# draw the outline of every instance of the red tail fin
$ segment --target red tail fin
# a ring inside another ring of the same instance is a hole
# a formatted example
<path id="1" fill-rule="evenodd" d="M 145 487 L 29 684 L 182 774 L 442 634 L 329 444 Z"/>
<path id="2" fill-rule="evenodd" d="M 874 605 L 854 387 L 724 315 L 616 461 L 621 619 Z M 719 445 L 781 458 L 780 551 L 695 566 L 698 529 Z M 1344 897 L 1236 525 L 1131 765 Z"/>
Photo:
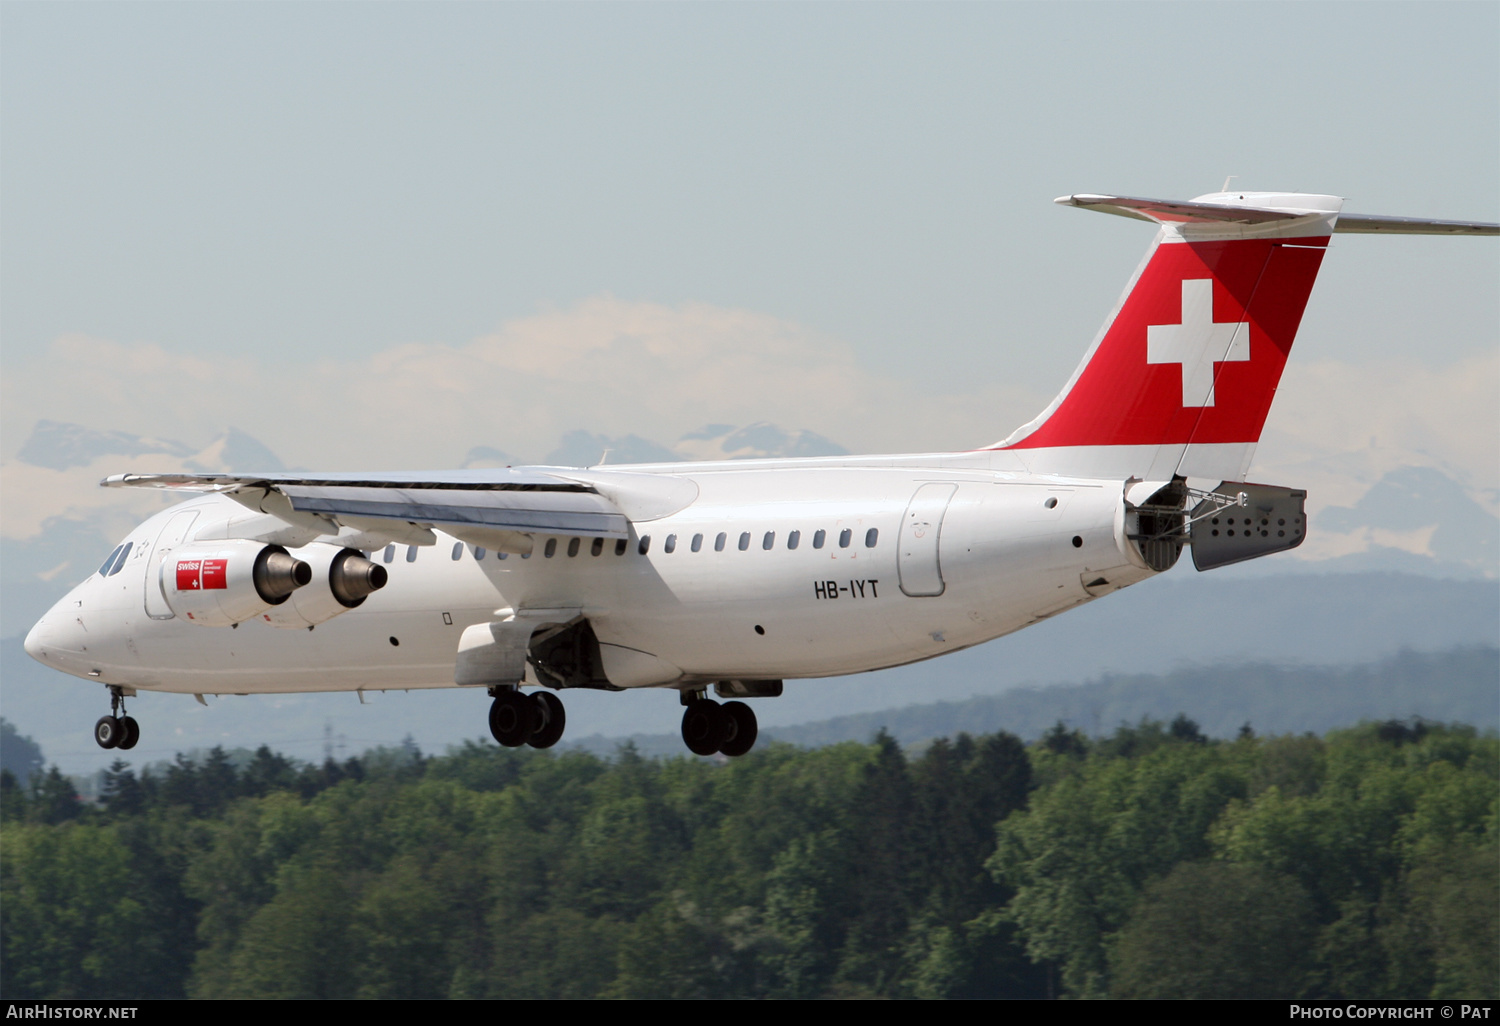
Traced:
<path id="1" fill-rule="evenodd" d="M 1025 457 L 1034 471 L 1163 480 L 1175 475 L 1241 480 L 1257 442 L 1319 268 L 1341 201 L 1325 195 L 1215 194 L 1185 204 L 1107 197 L 1070 197 L 1057 201 L 1157 221 L 1162 230 L 1117 308 L 1065 389 L 1043 414 L 998 445 Z"/>

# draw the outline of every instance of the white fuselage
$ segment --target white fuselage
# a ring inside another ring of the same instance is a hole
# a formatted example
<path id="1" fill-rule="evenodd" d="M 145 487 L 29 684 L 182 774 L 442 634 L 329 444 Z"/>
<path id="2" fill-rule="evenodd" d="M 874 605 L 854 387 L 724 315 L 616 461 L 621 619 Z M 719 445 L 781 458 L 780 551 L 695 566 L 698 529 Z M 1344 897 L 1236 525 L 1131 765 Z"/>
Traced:
<path id="1" fill-rule="evenodd" d="M 131 533 L 132 551 L 119 573 L 92 576 L 56 605 L 28 636 L 27 650 L 49 664 L 75 675 L 129 688 L 205 694 L 454 687 L 455 657 L 463 630 L 518 610 L 575 609 L 594 629 L 611 682 L 624 686 L 692 686 L 720 680 L 823 677 L 872 670 L 929 658 L 992 639 L 1151 575 L 1124 537 L 1123 481 L 1068 479 L 995 469 L 996 453 L 962 455 L 632 467 L 628 470 L 672 475 L 696 485 L 696 499 L 670 515 L 633 522 L 628 542 L 538 535 L 530 556 L 483 553 L 440 532 L 435 546 L 377 548 L 370 557 L 387 568 L 390 582 L 359 606 L 311 629 L 279 629 L 255 616 L 233 628 L 202 626 L 162 612 L 159 568 L 170 551 L 246 512 L 238 503 L 216 494 L 197 497 L 152 517 Z M 182 531 L 184 511 L 198 514 Z"/>

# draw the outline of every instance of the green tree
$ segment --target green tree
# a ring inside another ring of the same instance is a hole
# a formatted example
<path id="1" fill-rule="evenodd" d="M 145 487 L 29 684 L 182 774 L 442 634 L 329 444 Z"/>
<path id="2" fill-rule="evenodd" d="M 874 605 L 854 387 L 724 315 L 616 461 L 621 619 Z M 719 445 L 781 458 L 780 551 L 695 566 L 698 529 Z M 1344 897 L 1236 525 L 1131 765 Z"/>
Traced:
<path id="1" fill-rule="evenodd" d="M 1210 853 L 1206 833 L 1228 804 L 1246 793 L 1245 781 L 1221 747 L 1178 742 L 1153 736 L 1150 744 L 1142 743 L 1138 730 L 1131 729 L 1126 747 L 1147 749 L 1146 755 L 1130 757 L 1096 751 L 1079 770 L 1032 796 L 1029 809 L 1011 815 L 999 825 L 997 850 L 987 865 L 998 881 L 1016 889 L 1007 914 L 1019 929 L 1032 961 L 1060 965 L 1064 988 L 1075 996 L 1101 996 L 1109 990 L 1105 939 L 1126 924 L 1146 884 L 1168 873 L 1178 862 L 1202 859 Z"/>
<path id="2" fill-rule="evenodd" d="M 27 814 L 34 823 L 57 824 L 82 817 L 84 810 L 74 786 L 54 764 L 43 774 L 35 774 L 31 780 L 31 792 L 26 803 Z"/>
<path id="3" fill-rule="evenodd" d="M 1148 887 L 1127 925 L 1113 939 L 1110 952 L 1111 996 L 1133 998 L 1289 998 L 1299 996 L 1308 984 L 1307 968 L 1316 925 L 1310 900 L 1295 879 L 1254 867 L 1218 862 L 1184 862 Z"/>
<path id="4" fill-rule="evenodd" d="M 61 999 L 126 998 L 137 994 L 137 977 L 150 968 L 143 956 L 153 945 L 154 921 L 133 893 L 131 857 L 110 827 L 69 822 L 66 826 L 9 826 L 0 837 L 0 959 L 4 966 L 4 997 L 12 999 Z"/>
<path id="5" fill-rule="evenodd" d="M 874 741 L 875 752 L 852 799 L 843 840 L 849 850 L 845 859 L 850 885 L 845 892 L 847 925 L 838 976 L 842 981 L 877 994 L 893 994 L 899 986 L 907 927 L 918 885 L 914 840 L 916 805 L 914 790 L 904 753 L 892 737 L 882 729 Z"/>

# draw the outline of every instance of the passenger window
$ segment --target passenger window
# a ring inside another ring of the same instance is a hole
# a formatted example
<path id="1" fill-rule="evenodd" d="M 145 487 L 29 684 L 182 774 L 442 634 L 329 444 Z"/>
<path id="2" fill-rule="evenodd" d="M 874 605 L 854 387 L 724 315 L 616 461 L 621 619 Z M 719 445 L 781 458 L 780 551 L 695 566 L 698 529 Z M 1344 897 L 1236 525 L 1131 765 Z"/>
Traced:
<path id="1" fill-rule="evenodd" d="M 826 530 L 819 529 L 815 533 L 813 539 L 813 549 L 821 549 L 824 545 L 826 538 Z"/>
<path id="2" fill-rule="evenodd" d="M 575 537 L 570 539 L 568 546 L 567 555 L 571 558 L 576 557 L 580 549 L 581 538 Z"/>
<path id="3" fill-rule="evenodd" d="M 788 533 L 787 546 L 789 550 L 795 550 L 798 546 L 800 542 L 800 530 L 795 530 Z"/>
<path id="4" fill-rule="evenodd" d="M 111 552 L 99 568 L 98 572 L 100 576 L 106 576 L 117 556 L 119 556 L 123 546 L 116 546 Z"/>
<path id="5" fill-rule="evenodd" d="M 739 550 L 743 551 L 748 550 L 751 536 L 749 532 L 743 532 L 740 536 L 738 546 Z"/>
<path id="6" fill-rule="evenodd" d="M 544 558 L 550 558 L 554 557 L 557 547 L 557 538 L 549 538 L 544 547 Z"/>
<path id="7" fill-rule="evenodd" d="M 839 547 L 844 548 L 849 547 L 852 537 L 852 530 L 846 528 L 841 531 L 839 538 Z"/>
<path id="8" fill-rule="evenodd" d="M 615 546 L 615 555 L 620 556 L 625 553 L 627 546 L 627 539 L 617 539 Z"/>
<path id="9" fill-rule="evenodd" d="M 768 550 L 772 549 L 774 545 L 775 535 L 775 531 L 768 531 L 764 533 L 763 542 L 763 549 Z"/>
<path id="10" fill-rule="evenodd" d="M 674 534 L 669 534 L 665 540 L 664 545 L 664 552 L 670 554 L 675 551 L 677 536 Z"/>
<path id="11" fill-rule="evenodd" d="M 703 540 L 703 535 L 700 533 L 696 533 L 693 537 L 690 548 L 692 552 L 697 552 L 701 551 Z"/>
<path id="12" fill-rule="evenodd" d="M 502 550 L 497 550 L 497 559 L 504 560 L 508 557 L 508 553 Z"/>
<path id="13" fill-rule="evenodd" d="M 483 547 L 476 546 L 474 549 L 474 558 L 478 561 L 483 560 L 486 554 L 487 550 Z"/>
<path id="14" fill-rule="evenodd" d="M 604 538 L 594 538 L 591 544 L 591 556 L 596 557 L 600 556 L 603 550 Z"/>
<path id="15" fill-rule="evenodd" d="M 464 547 L 463 543 L 459 542 L 454 544 L 451 555 L 452 560 L 457 561 L 461 559 Z"/>
<path id="16" fill-rule="evenodd" d="M 409 545 L 406 555 L 406 561 L 410 563 L 416 560 L 418 551 L 418 547 L 414 545 Z"/>
<path id="17" fill-rule="evenodd" d="M 878 539 L 878 529 L 874 528 L 867 529 L 865 537 L 865 548 L 872 548 L 876 546 Z"/>
<path id="18" fill-rule="evenodd" d="M 638 550 L 639 554 L 644 555 L 649 551 L 650 543 L 650 535 L 642 535 L 638 545 Z"/>
<path id="19" fill-rule="evenodd" d="M 717 552 L 722 552 L 726 546 L 727 536 L 723 531 L 717 534 L 715 541 L 714 550 Z"/>
<path id="20" fill-rule="evenodd" d="M 386 564 L 392 563 L 395 557 L 396 547 L 394 544 L 388 544 L 384 551 L 383 559 Z"/>

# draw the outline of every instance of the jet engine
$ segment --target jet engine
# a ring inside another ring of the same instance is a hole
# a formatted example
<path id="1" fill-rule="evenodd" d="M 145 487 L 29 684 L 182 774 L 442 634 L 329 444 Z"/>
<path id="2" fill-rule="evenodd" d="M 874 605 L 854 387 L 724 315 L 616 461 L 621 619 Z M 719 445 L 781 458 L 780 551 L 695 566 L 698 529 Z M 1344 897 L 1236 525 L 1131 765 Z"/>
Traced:
<path id="1" fill-rule="evenodd" d="M 384 567 L 369 560 L 358 550 L 315 542 L 298 550 L 309 566 L 310 584 L 294 592 L 289 600 L 261 612 L 262 619 L 273 626 L 284 628 L 308 628 L 324 622 L 362 604 L 368 595 L 385 586 L 389 575 Z"/>
<path id="2" fill-rule="evenodd" d="M 245 540 L 229 540 L 179 548 L 160 564 L 159 579 L 162 594 L 173 613 L 192 623 L 205 626 L 229 626 L 245 621 L 269 608 L 283 605 L 297 590 L 312 580 L 312 568 L 280 546 Z"/>

